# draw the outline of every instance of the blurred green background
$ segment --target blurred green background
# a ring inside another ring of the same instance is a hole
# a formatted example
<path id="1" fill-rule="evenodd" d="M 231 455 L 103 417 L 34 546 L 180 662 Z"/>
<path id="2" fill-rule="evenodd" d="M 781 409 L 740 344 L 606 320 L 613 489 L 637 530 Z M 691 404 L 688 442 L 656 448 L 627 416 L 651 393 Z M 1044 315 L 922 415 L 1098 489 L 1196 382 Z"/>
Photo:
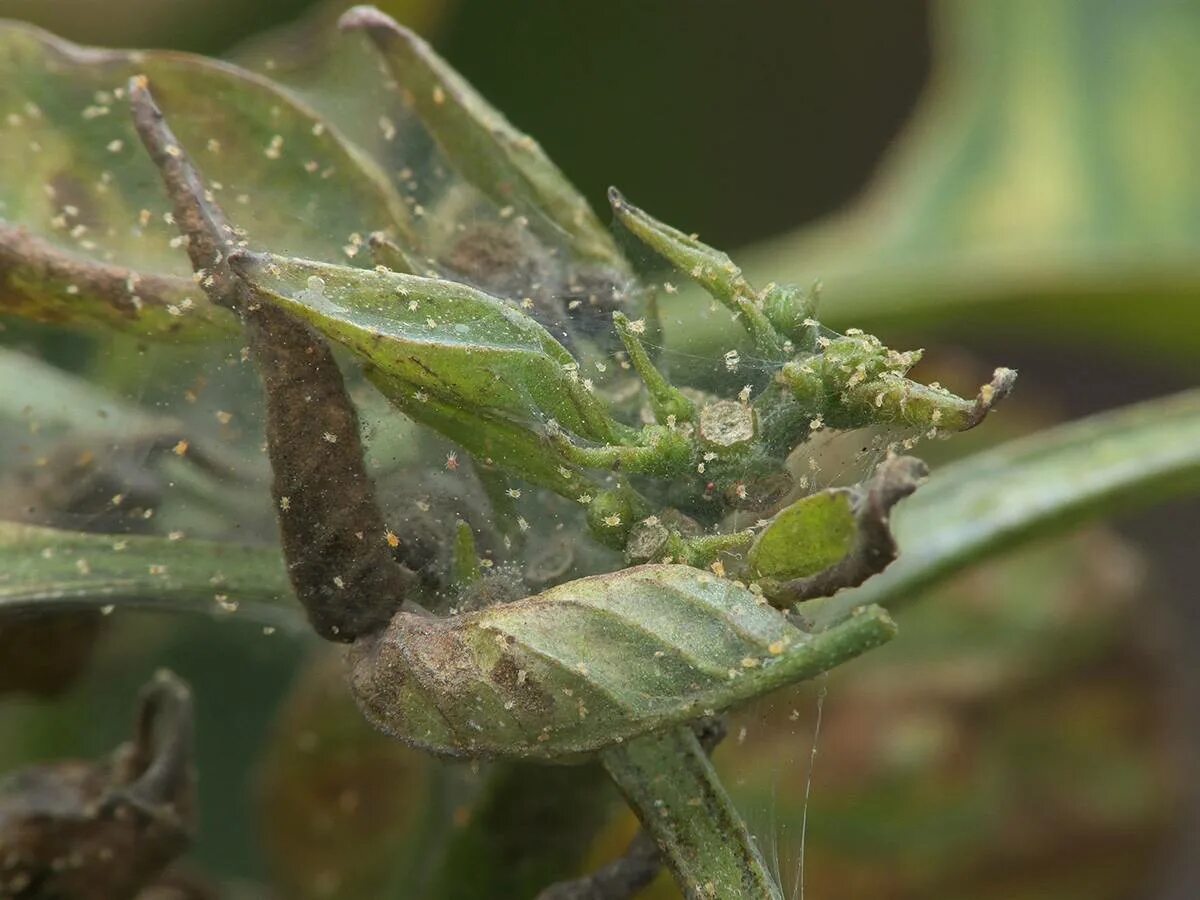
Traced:
<path id="1" fill-rule="evenodd" d="M 995 363 L 1021 369 L 1020 389 L 1001 415 L 964 439 L 922 449 L 935 463 L 1054 422 L 1195 384 L 1200 362 L 1200 118 L 1200 3 L 1159 0 L 962 0 L 956 3 L 790 2 L 396 0 L 378 5 L 419 31 L 517 125 L 532 134 L 599 209 L 610 183 L 661 218 L 730 251 L 763 280 L 823 280 L 828 324 L 867 327 L 890 344 L 929 347 L 924 376 L 968 392 Z M 903 612 L 904 640 L 830 679 L 809 821 L 807 879 L 811 897 L 1191 898 L 1200 895 L 1199 823 L 1193 799 L 1198 755 L 1194 653 L 1200 630 L 1194 556 L 1200 513 L 1195 503 L 1175 503 L 996 563 Z M 284 879 L 277 896 L 344 896 L 320 853 L 372 833 L 432 776 L 428 766 L 345 725 L 341 740 L 372 747 L 373 767 L 344 762 L 303 817 L 280 799 L 299 792 L 279 774 L 295 771 L 294 720 L 275 730 L 276 710 L 312 646 L 224 624 L 146 620 L 114 628 L 94 661 L 95 678 L 49 708 L 21 698 L 0 702 L 0 763 L 9 765 L 47 751 L 99 753 L 120 738 L 131 693 L 155 664 L 171 664 L 196 685 L 205 819 L 195 864 L 224 880 Z M 82 44 L 170 47 L 261 62 L 264 32 L 299 20 L 308 35 L 330 27 L 343 5 L 290 0 L 0 0 L 0 15 L 34 22 Z M 810 687 L 744 713 L 718 756 L 760 837 L 776 847 L 786 882 L 793 873 L 815 711 Z M 391 774 L 379 793 L 395 801 L 328 815 L 346 791 L 369 791 L 382 770 Z M 694 316 L 690 331 L 667 336 L 677 351 L 703 353 L 722 338 Z M 368 874 L 396 864 L 394 849 L 362 849 L 354 865 Z M 596 861 L 619 846 L 631 824 L 615 820 L 593 851 Z M 392 820 L 396 843 L 409 841 L 421 818 Z M 395 870 L 353 893 L 368 898 Z"/>

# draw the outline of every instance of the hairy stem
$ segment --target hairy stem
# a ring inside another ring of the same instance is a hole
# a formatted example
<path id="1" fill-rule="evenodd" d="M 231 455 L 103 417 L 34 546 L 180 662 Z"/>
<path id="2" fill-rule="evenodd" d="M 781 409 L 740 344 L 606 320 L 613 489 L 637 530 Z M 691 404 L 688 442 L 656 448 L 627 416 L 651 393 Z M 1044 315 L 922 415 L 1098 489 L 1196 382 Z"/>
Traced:
<path id="1" fill-rule="evenodd" d="M 662 868 L 663 860 L 653 836 L 644 828 L 637 833 L 621 856 L 586 876 L 553 884 L 539 894 L 535 900 L 627 900 L 654 881 Z M 710 755 L 726 734 L 724 719 L 708 717 L 692 725 L 702 749 Z"/>

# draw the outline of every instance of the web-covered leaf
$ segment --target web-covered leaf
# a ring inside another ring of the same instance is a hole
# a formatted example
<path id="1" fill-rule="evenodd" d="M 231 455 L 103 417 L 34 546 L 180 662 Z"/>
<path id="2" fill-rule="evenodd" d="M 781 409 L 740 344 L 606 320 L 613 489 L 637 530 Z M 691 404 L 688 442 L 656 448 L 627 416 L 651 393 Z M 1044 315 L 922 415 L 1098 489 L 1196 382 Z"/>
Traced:
<path id="1" fill-rule="evenodd" d="M 574 581 L 529 598 L 445 619 L 398 613 L 384 634 L 355 643 L 352 685 L 366 715 L 382 729 L 416 745 L 442 754 L 556 757 L 584 753 L 719 710 L 788 683 L 809 678 L 890 638 L 895 625 L 879 611 L 865 611 L 816 634 L 803 631 L 741 586 L 687 566 L 643 566 Z"/>
<path id="2" fill-rule="evenodd" d="M 231 329 L 235 323 L 214 311 L 195 282 L 153 166 L 142 151 L 129 115 L 124 85 L 133 74 L 149 73 L 181 136 L 203 158 L 211 192 L 239 211 L 240 237 L 286 252 L 327 259 L 345 258 L 343 247 L 360 245 L 370 231 L 381 231 L 399 237 L 407 228 L 408 212 L 371 161 L 344 141 L 311 110 L 266 79 L 221 62 L 174 52 L 100 50 L 78 47 L 25 24 L 0 22 L 0 105 L 6 112 L 0 124 L 0 167 L 7 173 L 0 181 L 0 311 L 51 321 L 96 323 L 146 334 L 182 334 Z"/>
<path id="3" fill-rule="evenodd" d="M 166 537 L 83 533 L 0 521 L 0 614 L 132 607 L 226 614 L 236 611 L 242 618 L 297 630 L 301 621 L 292 607 L 293 597 L 278 549 L 202 540 L 172 540 Z"/>

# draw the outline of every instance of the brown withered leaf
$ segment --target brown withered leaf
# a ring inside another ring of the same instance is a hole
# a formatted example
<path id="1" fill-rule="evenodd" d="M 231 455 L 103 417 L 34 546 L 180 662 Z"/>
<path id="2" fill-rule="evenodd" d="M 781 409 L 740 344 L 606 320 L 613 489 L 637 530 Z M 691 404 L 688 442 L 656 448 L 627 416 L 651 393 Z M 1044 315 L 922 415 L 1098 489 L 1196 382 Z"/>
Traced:
<path id="1" fill-rule="evenodd" d="M 189 688 L 172 673 L 161 671 L 142 689 L 132 740 L 118 747 L 108 758 L 99 761 L 69 760 L 32 766 L 9 775 L 0 784 L 0 900 L 125 900 L 133 897 L 188 846 L 194 826 L 194 776 L 192 766 L 192 703 Z"/>

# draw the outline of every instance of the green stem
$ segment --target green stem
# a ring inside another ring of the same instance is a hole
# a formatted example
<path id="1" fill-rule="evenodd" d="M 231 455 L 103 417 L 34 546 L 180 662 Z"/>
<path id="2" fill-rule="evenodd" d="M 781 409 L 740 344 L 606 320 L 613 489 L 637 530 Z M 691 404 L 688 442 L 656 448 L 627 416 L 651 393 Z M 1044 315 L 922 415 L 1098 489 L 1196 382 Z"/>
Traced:
<path id="1" fill-rule="evenodd" d="M 782 900 L 782 894 L 746 826 L 719 781 L 717 775 L 691 728 L 681 725 L 669 731 L 643 736 L 624 744 L 614 745 L 601 754 L 602 761 L 649 833 L 654 837 L 687 900 L 716 900 L 720 898 L 753 898 L 757 900 Z"/>

